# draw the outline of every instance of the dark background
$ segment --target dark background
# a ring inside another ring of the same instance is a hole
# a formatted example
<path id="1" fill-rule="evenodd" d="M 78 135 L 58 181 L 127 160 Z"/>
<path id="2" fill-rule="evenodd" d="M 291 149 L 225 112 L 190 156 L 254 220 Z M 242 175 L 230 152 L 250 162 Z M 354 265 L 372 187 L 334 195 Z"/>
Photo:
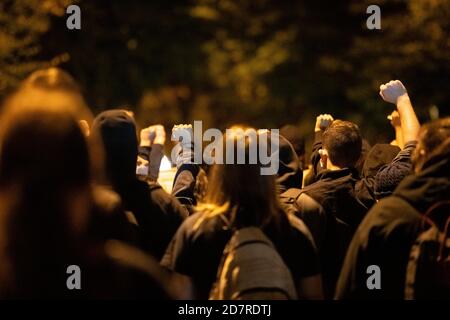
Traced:
<path id="1" fill-rule="evenodd" d="M 70 1 L 64 0 L 0 0 L 0 96 L 4 97 L 30 72 L 40 67 L 56 65 L 70 72 L 80 83 L 94 113 L 107 108 L 126 106 L 134 111 L 140 124 L 162 123 L 169 128 L 175 123 L 202 119 L 205 126 L 224 128 L 233 123 L 245 123 L 258 127 L 277 128 L 288 123 L 297 124 L 306 136 L 312 133 L 316 114 L 326 113 L 357 122 L 370 142 L 386 142 L 393 138 L 393 132 L 386 117 L 395 107 L 382 101 L 377 93 L 379 85 L 392 79 L 401 79 L 406 86 L 421 120 L 428 121 L 439 113 L 441 117 L 450 114 L 450 0 L 398 0 L 380 1 L 344 0 L 335 1 L 239 0 L 170 0 L 147 1 L 127 0 Z M 81 30 L 67 30 L 65 9 L 71 3 L 81 7 Z M 366 25 L 366 7 L 377 3 L 381 8 L 381 30 L 367 30 Z"/>

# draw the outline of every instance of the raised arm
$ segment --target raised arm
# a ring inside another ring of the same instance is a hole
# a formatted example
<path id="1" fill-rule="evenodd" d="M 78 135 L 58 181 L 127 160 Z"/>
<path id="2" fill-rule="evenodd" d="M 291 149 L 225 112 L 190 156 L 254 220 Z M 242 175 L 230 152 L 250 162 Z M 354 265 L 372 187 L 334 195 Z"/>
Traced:
<path id="1" fill-rule="evenodd" d="M 412 105 L 408 94 L 406 89 L 400 80 L 393 80 L 389 82 L 380 86 L 380 94 L 383 99 L 387 102 L 395 104 L 400 117 L 400 121 L 402 129 L 402 133 L 403 139 L 405 143 L 417 140 L 420 128 L 420 124 L 418 120 Z"/>
<path id="2" fill-rule="evenodd" d="M 395 110 L 387 117 L 395 131 L 395 140 L 390 144 L 400 147 L 400 149 L 404 149 L 404 142 L 402 128 L 400 118 L 400 116 L 397 110 Z"/>
<path id="3" fill-rule="evenodd" d="M 196 205 L 195 188 L 197 177 L 201 167 L 193 162 L 194 154 L 193 133 L 192 125 L 175 125 L 172 130 L 172 141 L 177 141 L 179 142 L 174 148 L 172 152 L 172 161 L 176 163 L 177 168 L 177 172 L 175 176 L 172 191 L 172 195 L 176 197 L 181 203 L 187 207 L 190 212 L 192 206 Z"/>

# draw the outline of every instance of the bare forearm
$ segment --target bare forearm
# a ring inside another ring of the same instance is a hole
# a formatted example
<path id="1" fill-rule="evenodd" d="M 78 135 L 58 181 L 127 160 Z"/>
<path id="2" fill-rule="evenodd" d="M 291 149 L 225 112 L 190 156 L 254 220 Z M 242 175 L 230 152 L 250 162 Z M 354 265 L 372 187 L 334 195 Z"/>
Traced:
<path id="1" fill-rule="evenodd" d="M 396 105 L 400 116 L 402 131 L 403 141 L 406 142 L 418 140 L 417 139 L 420 128 L 420 124 L 415 113 L 408 95 L 405 94 L 398 97 Z"/>
<path id="2" fill-rule="evenodd" d="M 404 142 L 402 128 L 400 127 L 395 127 L 395 134 L 397 145 L 401 148 L 399 149 L 403 149 L 404 145 Z"/>

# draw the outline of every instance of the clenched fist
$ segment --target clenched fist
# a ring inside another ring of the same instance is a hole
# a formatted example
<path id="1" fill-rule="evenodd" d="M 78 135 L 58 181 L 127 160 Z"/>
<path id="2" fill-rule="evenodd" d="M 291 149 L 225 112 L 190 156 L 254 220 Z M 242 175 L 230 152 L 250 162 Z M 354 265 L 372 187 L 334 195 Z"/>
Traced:
<path id="1" fill-rule="evenodd" d="M 385 101 L 390 103 L 397 104 L 398 99 L 403 96 L 407 96 L 407 91 L 401 81 L 397 80 L 393 80 L 389 82 L 380 86 L 380 95 Z"/>
<path id="2" fill-rule="evenodd" d="M 321 114 L 316 118 L 315 131 L 316 132 L 323 131 L 330 126 L 333 121 L 334 121 L 333 117 L 329 114 Z"/>
<path id="3" fill-rule="evenodd" d="M 165 131 L 163 126 L 161 125 L 153 125 L 141 130 L 140 135 L 141 141 L 140 145 L 149 147 L 153 144 L 159 144 L 164 145 L 166 137 Z"/>

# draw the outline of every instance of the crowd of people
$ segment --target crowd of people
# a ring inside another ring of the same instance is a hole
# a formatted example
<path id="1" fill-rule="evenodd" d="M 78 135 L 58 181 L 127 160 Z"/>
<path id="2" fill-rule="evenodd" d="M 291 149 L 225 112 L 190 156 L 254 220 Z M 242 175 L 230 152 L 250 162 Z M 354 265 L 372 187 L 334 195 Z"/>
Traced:
<path id="1" fill-rule="evenodd" d="M 52 68 L 33 72 L 2 104 L 0 118 L 0 298 L 62 298 L 241 299 L 397 299 L 450 298 L 450 117 L 420 125 L 406 89 L 399 80 L 380 85 L 380 98 L 396 107 L 390 118 L 397 138 L 392 142 L 370 146 L 361 134 L 357 124 L 322 114 L 316 118 L 315 135 L 310 162 L 304 157 L 305 146 L 294 125 L 282 127 L 279 134 L 279 159 L 278 174 L 261 175 L 262 162 L 204 164 L 193 161 L 193 143 L 179 142 L 173 165 L 176 170 L 170 194 L 157 182 L 166 142 L 166 129 L 158 124 L 139 130 L 132 112 L 126 109 L 112 109 L 93 116 L 76 81 L 63 70 Z M 249 158 L 252 137 L 244 133 L 252 128 L 237 126 L 230 129 L 222 144 L 233 143 Z M 68 265 L 81 269 L 81 287 L 68 288 Z M 172 130 L 189 130 L 190 125 L 179 125 Z M 226 153 L 227 159 L 237 156 Z"/>

